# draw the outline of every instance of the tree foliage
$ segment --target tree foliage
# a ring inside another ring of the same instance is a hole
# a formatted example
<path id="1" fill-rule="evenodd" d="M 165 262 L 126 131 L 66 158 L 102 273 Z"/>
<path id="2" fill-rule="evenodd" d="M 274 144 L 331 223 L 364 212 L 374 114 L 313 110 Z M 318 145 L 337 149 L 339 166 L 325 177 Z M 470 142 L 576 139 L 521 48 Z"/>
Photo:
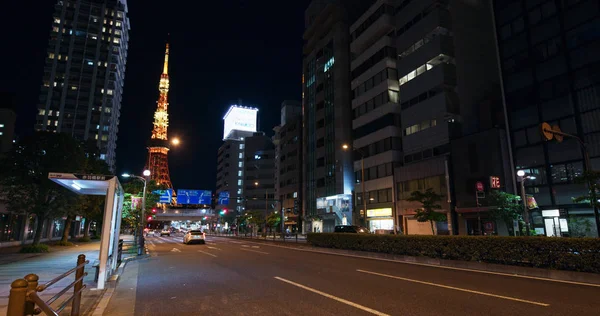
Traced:
<path id="1" fill-rule="evenodd" d="M 281 215 L 278 213 L 272 213 L 268 215 L 266 220 L 267 224 L 271 229 L 277 227 L 281 222 Z"/>
<path id="2" fill-rule="evenodd" d="M 405 200 L 413 202 L 418 202 L 421 204 L 421 208 L 416 210 L 415 218 L 420 222 L 425 222 L 429 221 L 431 226 L 432 234 L 435 234 L 434 226 L 434 222 L 445 222 L 447 219 L 445 214 L 435 211 L 443 209 L 439 203 L 442 200 L 443 196 L 434 192 L 432 188 L 428 188 L 425 192 L 417 191 L 411 192 L 411 196 Z"/>
<path id="3" fill-rule="evenodd" d="M 124 196 L 124 200 L 122 216 L 122 221 L 124 226 L 137 229 L 141 223 L 141 209 L 139 208 L 134 209 L 132 205 L 132 197 L 143 198 L 144 182 L 131 177 L 130 181 L 123 184 Z M 144 217 L 153 216 L 152 209 L 157 207 L 160 200 L 160 195 L 153 193 L 158 190 L 163 190 L 167 188 L 163 185 L 159 185 L 153 180 L 147 180 L 145 210 Z"/>
<path id="4" fill-rule="evenodd" d="M 84 151 L 80 143 L 68 135 L 59 133 L 37 132 L 30 136 L 23 138 L 7 155 L 3 157 L 0 166 L 1 181 L 0 185 L 3 201 L 10 211 L 36 215 L 37 222 L 33 245 L 39 244 L 42 232 L 43 224 L 46 219 L 66 213 L 73 195 L 67 190 L 49 180 L 47 175 L 51 172 L 71 172 L 76 173 L 81 171 L 84 164 L 85 156 Z"/>
<path id="5" fill-rule="evenodd" d="M 587 187 L 586 194 L 573 198 L 573 203 L 584 203 L 589 205 L 593 207 L 600 208 L 600 203 L 598 199 L 600 195 L 599 193 L 600 187 L 600 171 L 587 171 L 581 176 L 576 178 L 575 183 L 586 184 Z"/>
<path id="6" fill-rule="evenodd" d="M 490 193 L 489 198 L 489 214 L 491 218 L 498 221 L 499 220 L 503 221 L 508 229 L 513 228 L 513 220 L 523 220 L 522 215 L 523 207 L 521 197 L 503 191 L 495 190 Z"/>

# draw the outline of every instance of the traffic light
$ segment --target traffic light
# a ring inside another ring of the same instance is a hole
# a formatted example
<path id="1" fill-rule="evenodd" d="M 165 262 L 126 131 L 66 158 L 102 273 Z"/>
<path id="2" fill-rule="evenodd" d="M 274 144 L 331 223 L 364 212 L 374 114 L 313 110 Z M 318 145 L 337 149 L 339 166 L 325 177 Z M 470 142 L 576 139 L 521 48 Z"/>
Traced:
<path id="1" fill-rule="evenodd" d="M 207 220 L 207 216 L 206 216 L 202 219 Z"/>
<path id="2" fill-rule="evenodd" d="M 155 220 L 156 219 L 156 215 L 152 215 L 152 219 Z"/>
<path id="3" fill-rule="evenodd" d="M 227 211 L 228 210 L 224 209 L 220 212 L 220 215 L 223 215 L 227 213 Z"/>
<path id="4" fill-rule="evenodd" d="M 157 212 L 156 208 L 152 208 L 152 213 L 156 213 Z"/>
<path id="5" fill-rule="evenodd" d="M 151 221 L 153 219 L 152 216 L 150 216 L 146 219 L 149 221 Z"/>

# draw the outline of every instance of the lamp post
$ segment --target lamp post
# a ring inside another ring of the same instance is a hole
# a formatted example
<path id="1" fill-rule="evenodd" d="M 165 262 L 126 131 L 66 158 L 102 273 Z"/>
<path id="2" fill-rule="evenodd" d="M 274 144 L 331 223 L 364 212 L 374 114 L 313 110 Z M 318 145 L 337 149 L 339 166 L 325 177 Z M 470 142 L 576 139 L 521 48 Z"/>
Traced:
<path id="1" fill-rule="evenodd" d="M 529 214 L 527 206 L 525 187 L 524 183 L 526 179 L 530 179 L 533 180 L 537 178 L 534 176 L 526 176 L 524 171 L 522 170 L 518 170 L 516 175 L 520 178 L 521 182 L 521 195 L 523 203 L 523 212 L 525 220 L 526 230 L 526 235 L 530 237 L 530 229 Z"/>
<path id="2" fill-rule="evenodd" d="M 141 255 L 143 252 L 145 240 L 143 234 L 144 236 L 145 218 L 146 195 L 147 183 L 147 178 L 151 174 L 149 170 L 143 170 L 143 177 L 129 174 L 125 173 L 126 174 L 121 175 L 126 178 L 133 178 L 141 180 L 144 184 L 142 202 L 140 221 L 139 239 L 138 244 L 139 245 L 138 250 L 138 255 Z"/>
<path id="3" fill-rule="evenodd" d="M 362 190 L 363 210 L 363 214 L 361 217 L 363 226 L 366 226 L 367 204 L 365 186 L 365 178 L 364 157 L 365 157 L 364 153 L 361 149 L 357 148 L 352 148 L 353 150 L 358 152 L 361 156 L 361 184 Z M 343 144 L 342 147 L 345 151 L 346 150 L 350 149 L 350 146 L 346 144 Z"/>

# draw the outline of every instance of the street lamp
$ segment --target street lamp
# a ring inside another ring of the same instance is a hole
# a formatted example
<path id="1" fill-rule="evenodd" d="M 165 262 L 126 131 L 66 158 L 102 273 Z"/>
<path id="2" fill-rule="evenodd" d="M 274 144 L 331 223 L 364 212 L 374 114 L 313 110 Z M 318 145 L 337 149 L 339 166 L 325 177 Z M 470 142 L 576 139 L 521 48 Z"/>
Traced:
<path id="1" fill-rule="evenodd" d="M 362 189 L 363 211 L 363 215 L 362 217 L 363 225 L 366 226 L 367 204 L 365 186 L 365 177 L 364 158 L 365 156 L 362 150 L 358 148 L 353 148 L 353 150 L 357 151 L 361 156 L 361 185 Z M 351 147 L 347 144 L 342 144 L 342 149 L 347 150 Z"/>
<path id="2" fill-rule="evenodd" d="M 138 250 L 138 255 L 142 254 L 144 247 L 144 232 L 145 222 L 144 224 L 145 217 L 146 195 L 147 183 L 147 179 L 151 174 L 150 170 L 143 170 L 143 177 L 129 174 L 127 173 L 121 174 L 125 178 L 133 178 L 141 180 L 144 184 L 142 202 L 140 221 L 139 241 L 138 243 L 139 247 Z"/>
<path id="3" fill-rule="evenodd" d="M 530 179 L 533 180 L 537 178 L 534 176 L 526 176 L 525 171 L 523 170 L 518 170 L 516 175 L 520 178 L 521 182 L 521 195 L 523 202 L 523 212 L 525 220 L 526 228 L 526 235 L 529 236 L 530 234 L 530 229 L 529 214 L 527 206 L 526 195 L 525 190 L 525 186 L 524 184 L 526 179 Z"/>
<path id="4" fill-rule="evenodd" d="M 176 146 L 180 144 L 180 142 L 179 138 L 173 138 L 171 142 L 172 144 Z"/>

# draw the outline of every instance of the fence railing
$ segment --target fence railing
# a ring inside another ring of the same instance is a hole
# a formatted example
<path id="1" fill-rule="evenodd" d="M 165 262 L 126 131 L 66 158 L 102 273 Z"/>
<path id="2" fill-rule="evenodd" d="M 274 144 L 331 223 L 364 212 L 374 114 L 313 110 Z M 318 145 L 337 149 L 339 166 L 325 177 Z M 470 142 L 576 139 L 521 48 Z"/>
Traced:
<path id="1" fill-rule="evenodd" d="M 247 232 L 242 232 L 228 231 L 226 232 L 214 231 L 207 232 L 206 231 L 207 235 L 220 236 L 233 237 L 254 239 L 265 240 L 270 240 L 284 242 L 291 242 L 302 243 L 306 242 L 305 236 L 297 233 L 279 233 L 275 232 L 261 233 L 256 233 L 251 231 Z"/>
<path id="2" fill-rule="evenodd" d="M 77 257 L 77 266 L 71 269 L 43 285 L 38 285 L 39 277 L 35 274 L 29 274 L 22 279 L 18 279 L 12 282 L 9 298 L 7 316 L 14 316 L 35 315 L 39 314 L 43 311 L 47 315 L 58 316 L 71 302 L 71 316 L 80 316 L 81 295 L 86 286 L 83 282 L 84 277 L 88 274 L 84 271 L 85 267 L 89 262 L 82 253 Z M 75 272 L 75 280 L 45 302 L 38 294 L 44 291 L 50 287 Z M 67 298 L 55 309 L 50 306 L 52 304 L 71 289 L 73 287 L 73 294 Z"/>

